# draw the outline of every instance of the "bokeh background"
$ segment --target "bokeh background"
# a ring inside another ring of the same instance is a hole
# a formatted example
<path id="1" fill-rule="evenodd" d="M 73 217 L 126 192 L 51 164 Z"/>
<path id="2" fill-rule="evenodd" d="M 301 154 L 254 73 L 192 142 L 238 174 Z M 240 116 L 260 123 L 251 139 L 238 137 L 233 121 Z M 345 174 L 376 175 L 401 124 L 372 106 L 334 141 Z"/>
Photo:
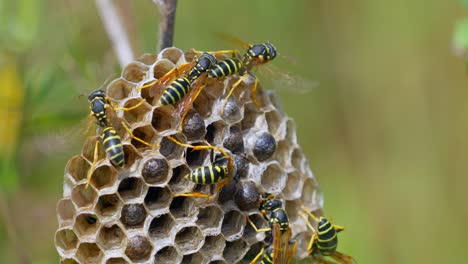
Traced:
<path id="1" fill-rule="evenodd" d="M 285 88 L 277 90 L 285 110 L 297 123 L 299 141 L 324 192 L 326 215 L 348 229 L 340 235 L 340 251 L 353 256 L 359 263 L 465 263 L 468 229 L 467 160 L 468 136 L 468 78 L 461 52 L 468 36 L 458 23 L 468 16 L 466 1 L 414 0 L 365 0 L 343 1 L 310 0 L 282 1 L 277 0 L 199 1 L 179 0 L 176 21 L 175 46 L 184 49 L 195 47 L 203 51 L 231 48 L 216 36 L 217 31 L 231 34 L 250 42 L 272 41 L 283 54 L 296 59 L 294 64 L 279 60 L 272 63 L 305 79 L 319 82 L 318 86 L 304 94 Z M 88 111 L 85 95 L 100 86 L 108 78 L 119 74 L 120 68 L 93 1 L 53 0 L 0 0 L 0 263 L 58 263 L 58 258 L 53 242 L 56 226 L 55 203 L 61 197 L 64 166 L 69 157 L 78 152 L 82 142 L 79 135 Z M 156 51 L 159 11 L 150 0 L 128 1 L 115 0 L 136 55 Z"/>

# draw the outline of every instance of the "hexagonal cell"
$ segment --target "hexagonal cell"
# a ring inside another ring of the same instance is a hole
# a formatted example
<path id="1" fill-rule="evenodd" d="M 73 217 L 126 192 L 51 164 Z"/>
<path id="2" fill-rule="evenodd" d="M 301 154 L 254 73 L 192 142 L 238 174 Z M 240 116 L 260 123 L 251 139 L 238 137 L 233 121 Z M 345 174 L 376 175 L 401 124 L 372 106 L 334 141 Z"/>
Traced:
<path id="1" fill-rule="evenodd" d="M 74 229 L 80 238 L 88 236 L 92 236 L 96 234 L 97 229 L 99 228 L 100 224 L 99 220 L 96 215 L 87 213 L 85 213 L 77 215 L 76 220 L 74 227 Z"/>
<path id="2" fill-rule="evenodd" d="M 241 121 L 242 117 L 242 113 L 238 103 L 236 99 L 234 97 L 230 97 L 227 103 L 226 104 L 223 112 L 221 112 L 221 117 L 227 122 L 232 124 Z M 221 102 L 224 103 L 224 101 Z"/>
<path id="3" fill-rule="evenodd" d="M 250 223 L 247 223 L 244 232 L 244 236 L 243 236 L 249 244 L 252 244 L 261 241 L 265 238 L 265 232 L 256 232 L 255 230 Z M 258 229 L 266 228 L 270 227 L 266 219 L 259 213 L 255 213 L 250 215 L 249 216 L 250 220 L 253 222 Z"/>
<path id="4" fill-rule="evenodd" d="M 234 199 L 232 199 L 234 195 L 238 192 L 238 187 L 239 183 L 235 181 L 231 181 L 221 189 L 218 194 L 218 198 L 217 200 L 219 204 L 224 204 L 229 203 Z"/>
<path id="5" fill-rule="evenodd" d="M 136 88 L 136 85 L 122 78 L 121 78 L 113 80 L 108 86 L 107 89 L 107 95 L 113 100 L 119 101 L 120 100 L 127 98 L 134 88 Z"/>
<path id="6" fill-rule="evenodd" d="M 203 138 L 206 133 L 206 129 L 204 120 L 200 114 L 195 111 L 190 111 L 185 118 L 182 127 L 182 131 L 189 141 L 191 140 L 195 140 Z"/>
<path id="7" fill-rule="evenodd" d="M 96 208 L 96 212 L 99 216 L 104 217 L 109 217 L 114 215 L 119 211 L 121 206 L 122 206 L 122 202 L 119 197 L 115 194 L 108 194 L 99 197 Z"/>
<path id="8" fill-rule="evenodd" d="M 246 263 L 249 263 L 258 255 L 261 250 L 265 245 L 263 242 L 259 242 L 254 244 L 253 244 L 245 255 L 244 259 L 242 260 L 247 261 L 249 261 Z"/>
<path id="9" fill-rule="evenodd" d="M 257 160 L 261 162 L 265 161 L 268 159 L 275 153 L 276 149 L 276 141 L 274 137 L 270 134 L 266 132 L 259 136 L 259 137 L 255 143 L 253 150 L 253 152 Z"/>
<path id="10" fill-rule="evenodd" d="M 196 223 L 202 230 L 204 234 L 211 233 L 211 235 L 218 233 L 221 225 L 221 221 L 223 217 L 223 212 L 219 207 L 215 206 L 208 206 L 204 208 L 200 208 Z"/>
<path id="11" fill-rule="evenodd" d="M 125 155 L 125 163 L 124 167 L 130 168 L 135 162 L 136 160 L 141 158 L 141 156 L 140 154 L 134 146 L 130 144 L 125 144 L 124 142 L 123 146 L 123 150 Z"/>
<path id="12" fill-rule="evenodd" d="M 252 128 L 254 126 L 257 119 L 261 114 L 261 112 L 256 105 L 252 103 L 249 103 L 244 106 L 244 117 L 241 123 L 242 125 L 242 130 L 248 130 Z"/>
<path id="13" fill-rule="evenodd" d="M 240 155 L 234 155 L 234 160 L 236 167 L 236 174 L 234 177 L 235 180 L 245 179 L 246 178 L 249 171 L 249 166 L 250 162 L 248 158 L 244 155 L 242 154 L 238 154 Z"/>
<path id="14" fill-rule="evenodd" d="M 73 217 L 75 212 L 75 208 L 71 200 L 69 199 L 61 199 L 57 204 L 57 214 L 60 225 L 61 224 L 65 222 L 69 222 L 73 221 Z"/>
<path id="15" fill-rule="evenodd" d="M 115 224 L 111 226 L 104 226 L 100 229 L 99 234 L 97 238 L 97 242 L 105 251 L 116 249 L 123 247 L 126 237 L 124 231 L 117 225 Z"/>
<path id="16" fill-rule="evenodd" d="M 173 216 L 177 219 L 186 218 L 190 218 L 193 216 L 197 213 L 197 207 L 196 207 L 194 202 L 194 198 L 190 197 L 174 197 L 170 206 L 170 211 Z"/>
<path id="17" fill-rule="evenodd" d="M 193 253 L 198 251 L 201 247 L 203 243 L 204 238 L 200 229 L 196 226 L 192 226 L 188 227 L 185 227 L 179 231 L 176 235 L 175 239 L 175 243 L 180 251 L 184 254 L 184 255 Z"/>
<path id="18" fill-rule="evenodd" d="M 175 143 L 166 137 L 163 137 L 161 141 L 160 146 L 159 152 L 165 157 L 168 159 L 177 159 L 181 157 L 183 153 L 184 149 L 185 148 Z M 180 138 L 180 136 L 175 135 L 171 135 L 179 141 L 179 142 L 183 142 Z"/>
<path id="19" fill-rule="evenodd" d="M 66 170 L 73 178 L 76 182 L 78 182 L 87 178 L 87 174 L 89 169 L 90 169 L 90 164 L 80 155 L 76 155 L 70 159 L 66 166 Z"/>
<path id="20" fill-rule="evenodd" d="M 154 263 L 163 264 L 179 263 L 182 259 L 183 257 L 178 251 L 175 247 L 170 246 L 166 246 L 158 251 L 155 255 L 155 258 Z"/>
<path id="21" fill-rule="evenodd" d="M 79 264 L 79 262 L 77 260 L 73 259 L 64 259 L 59 263 L 64 264 Z"/>
<path id="22" fill-rule="evenodd" d="M 295 121 L 290 118 L 288 118 L 286 125 L 287 126 L 286 135 L 286 139 L 294 144 L 297 144 L 296 126 Z"/>
<path id="23" fill-rule="evenodd" d="M 131 124 L 145 120 L 144 119 L 146 114 L 152 109 L 150 104 L 146 102 L 145 103 L 141 103 L 142 99 L 138 98 L 134 98 L 125 102 L 124 106 L 122 107 L 129 108 L 130 108 L 140 104 L 139 106 L 133 109 L 124 111 L 123 112 L 124 119 L 129 123 Z"/>
<path id="24" fill-rule="evenodd" d="M 236 154 L 245 152 L 244 151 L 244 144 L 243 137 L 241 129 L 237 126 L 231 126 L 229 130 L 229 136 L 224 139 L 223 143 L 223 147 L 228 149 L 229 150 L 233 153 L 237 153 Z"/>
<path id="25" fill-rule="evenodd" d="M 143 192 L 144 185 L 143 181 L 139 178 L 135 177 L 131 177 L 125 179 L 121 181 L 118 188 L 118 192 L 121 198 L 125 201 L 132 199 L 137 198 L 141 196 Z"/>
<path id="26" fill-rule="evenodd" d="M 238 240 L 231 242 L 226 242 L 226 246 L 224 250 L 223 255 L 227 262 L 230 263 L 234 263 L 240 261 L 244 256 L 249 248 L 246 242 L 242 239 L 238 239 Z"/>
<path id="27" fill-rule="evenodd" d="M 154 146 L 154 141 L 156 138 L 156 134 L 154 130 L 150 125 L 145 125 L 147 126 L 138 127 L 132 130 L 134 136 L 140 139 L 149 144 L 153 144 Z M 151 147 L 139 141 L 134 138 L 131 139 L 131 144 L 137 148 L 138 149 Z"/>
<path id="28" fill-rule="evenodd" d="M 170 47 L 162 50 L 159 54 L 159 58 L 164 58 L 174 63 L 175 64 L 181 63 L 181 59 L 183 61 L 185 61 L 185 57 L 183 52 L 180 49 L 176 48 Z"/>
<path id="29" fill-rule="evenodd" d="M 87 139 L 84 144 L 82 150 L 82 155 L 88 162 L 87 169 L 91 168 L 90 167 L 90 164 L 93 162 L 94 158 L 94 153 L 96 142 L 100 141 L 99 142 L 99 144 L 101 144 L 101 140 L 99 136 L 97 135 Z M 100 161 L 101 160 L 106 159 L 106 154 L 104 148 L 100 147 L 98 147 L 98 156 L 96 160 Z M 85 173 L 84 179 L 86 178 L 88 171 L 86 171 Z M 78 165 L 82 165 L 86 167 L 86 165 L 81 163 Z M 73 177 L 75 178 L 73 179 L 79 179 L 77 178 Z"/>
<path id="30" fill-rule="evenodd" d="M 146 183 L 153 184 L 161 184 L 167 181 L 168 179 L 169 170 L 169 166 L 166 160 L 165 159 L 161 159 L 151 158 L 144 163 L 142 171 L 142 175 Z"/>
<path id="31" fill-rule="evenodd" d="M 289 222 L 292 223 L 296 222 L 299 219 L 301 219 L 298 214 L 298 212 L 302 211 L 302 210 L 300 206 L 302 205 L 296 201 L 290 201 L 286 200 L 285 203 L 285 209 L 289 219 Z"/>
<path id="32" fill-rule="evenodd" d="M 301 200 L 302 204 L 303 204 L 308 208 L 312 210 L 320 209 L 323 205 L 323 199 L 321 191 L 318 184 L 316 183 L 311 179 L 307 179 L 304 183 L 302 191 Z"/>
<path id="33" fill-rule="evenodd" d="M 238 207 L 242 210 L 247 211 L 249 210 L 258 208 L 258 201 L 260 197 L 260 194 L 254 182 L 248 181 L 244 181 L 239 183 L 239 187 L 237 192 L 236 192 L 234 196 L 234 200 Z"/>
<path id="34" fill-rule="evenodd" d="M 156 54 L 146 53 L 142 55 L 141 55 L 137 60 L 147 65 L 151 65 L 155 63 L 157 60 L 157 56 Z"/>
<path id="35" fill-rule="evenodd" d="M 154 110 L 151 123 L 154 129 L 158 131 L 158 132 L 162 132 L 172 128 L 173 127 L 175 127 L 175 123 L 176 123 L 175 119 L 172 115 L 172 113 L 174 109 L 172 106 L 162 106 L 164 107 L 159 107 Z"/>
<path id="36" fill-rule="evenodd" d="M 274 159 L 278 161 L 283 168 L 288 168 L 292 165 L 290 163 L 290 159 L 292 152 L 291 146 L 289 142 L 290 141 L 282 140 L 278 142 L 277 146 L 277 150 L 276 150 L 274 155 Z"/>
<path id="37" fill-rule="evenodd" d="M 95 243 L 81 243 L 76 254 L 77 257 L 80 263 L 100 263 L 101 260 L 103 256 L 103 253 Z"/>
<path id="38" fill-rule="evenodd" d="M 126 255 L 134 262 L 146 261 L 149 259 L 151 252 L 153 249 L 153 247 L 146 237 L 137 235 L 132 237 L 128 239 L 127 246 L 125 252 Z"/>
<path id="39" fill-rule="evenodd" d="M 304 156 L 302 152 L 299 148 L 295 148 L 292 153 L 291 158 L 291 162 L 294 168 L 295 168 L 300 171 L 302 171 L 302 165 L 304 160 Z"/>
<path id="40" fill-rule="evenodd" d="M 105 188 L 110 187 L 114 185 L 117 179 L 117 172 L 114 168 L 114 167 L 107 165 L 103 165 L 98 167 L 93 171 L 91 178 L 91 184 L 99 190 Z"/>
<path id="41" fill-rule="evenodd" d="M 282 117 L 278 111 L 274 110 L 266 113 L 265 112 L 266 121 L 267 119 L 268 129 L 270 133 L 271 134 L 275 134 L 278 132 L 278 128 L 281 126 L 282 118 Z"/>
<path id="42" fill-rule="evenodd" d="M 221 259 L 218 260 L 210 261 L 209 264 L 227 264 L 227 262 Z"/>
<path id="43" fill-rule="evenodd" d="M 153 219 L 150 224 L 148 232 L 151 238 L 156 241 L 169 237 L 172 229 L 175 225 L 175 221 L 170 214 L 163 214 L 165 215 L 158 216 L 154 218 Z"/>
<path id="44" fill-rule="evenodd" d="M 124 224 L 127 229 L 130 228 L 138 228 L 142 227 L 146 218 L 147 214 L 145 209 L 142 204 L 125 204 L 122 209 L 120 221 Z"/>
<path id="45" fill-rule="evenodd" d="M 269 193 L 279 193 L 284 188 L 286 184 L 287 176 L 286 174 L 281 168 L 278 164 L 274 163 L 268 166 L 262 174 L 261 179 L 261 183 L 263 188 Z"/>
<path id="46" fill-rule="evenodd" d="M 194 152 L 193 148 L 187 148 L 186 153 L 186 161 L 190 168 L 194 169 L 203 166 L 211 151 L 207 150 L 195 150 Z M 207 144 L 193 144 L 194 146 L 205 145 Z"/>
<path id="47" fill-rule="evenodd" d="M 194 254 L 185 255 L 183 258 L 181 263 L 184 264 L 197 264 L 204 263 L 204 256 L 199 253 L 192 253 Z"/>
<path id="48" fill-rule="evenodd" d="M 172 199 L 172 195 L 167 187 L 150 187 L 146 196 L 144 202 L 146 206 L 150 211 L 154 210 L 158 210 L 165 207 L 169 206 L 170 203 Z"/>
<path id="49" fill-rule="evenodd" d="M 84 183 L 80 185 L 76 186 L 72 191 L 72 199 L 75 204 L 78 208 L 91 207 L 93 206 L 96 201 L 97 197 L 97 193 L 96 192 L 92 187 L 86 188 Z"/>
<path id="50" fill-rule="evenodd" d="M 170 188 L 174 193 L 178 193 L 185 192 L 192 186 L 195 184 L 184 177 L 189 174 L 190 174 L 190 169 L 185 165 L 180 165 L 172 170 L 172 175 L 171 179 L 169 183 Z"/>
<path id="51" fill-rule="evenodd" d="M 175 63 L 167 59 L 162 59 L 158 61 L 157 61 L 154 67 L 153 72 L 153 77 L 157 79 L 158 79 L 164 76 L 165 75 L 175 67 Z"/>
<path id="52" fill-rule="evenodd" d="M 78 244 L 78 238 L 72 229 L 60 229 L 56 232 L 55 237 L 55 243 L 57 247 L 61 250 L 65 252 L 69 252 L 74 250 L 77 248 Z"/>
<path id="53" fill-rule="evenodd" d="M 284 198 L 289 200 L 296 199 L 300 198 L 303 185 L 301 184 L 303 183 L 299 174 L 295 171 L 288 174 L 288 176 L 286 186 L 284 190 L 283 188 L 283 194 Z"/>
<path id="54" fill-rule="evenodd" d="M 210 144 L 215 145 L 220 144 L 223 140 L 226 133 L 226 129 L 228 128 L 227 124 L 223 121 L 222 120 L 214 122 L 207 126 L 207 132 L 205 138 Z"/>
<path id="55" fill-rule="evenodd" d="M 104 263 L 109 264 L 126 264 L 130 263 L 124 258 L 120 257 L 114 257 L 110 258 Z"/>
<path id="56" fill-rule="evenodd" d="M 205 237 L 205 242 L 201 250 L 203 254 L 212 258 L 215 256 L 221 256 L 223 251 L 226 244 L 226 242 L 223 236 L 222 235 L 219 235 L 215 236 L 209 236 Z"/>
<path id="57" fill-rule="evenodd" d="M 133 62 L 129 64 L 123 69 L 122 76 L 123 78 L 131 82 L 136 83 L 137 83 L 145 79 L 146 76 L 149 69 L 149 67 L 142 63 L 138 62 Z"/>
<path id="58" fill-rule="evenodd" d="M 245 216 L 240 212 L 235 210 L 232 210 L 225 214 L 222 225 L 222 229 L 221 231 L 227 241 L 232 241 L 238 239 L 242 236 L 246 222 Z"/>
<path id="59" fill-rule="evenodd" d="M 214 98 L 208 94 L 204 91 L 202 91 L 194 102 L 192 107 L 204 118 L 208 118 L 212 115 L 212 111 L 215 98 Z"/>

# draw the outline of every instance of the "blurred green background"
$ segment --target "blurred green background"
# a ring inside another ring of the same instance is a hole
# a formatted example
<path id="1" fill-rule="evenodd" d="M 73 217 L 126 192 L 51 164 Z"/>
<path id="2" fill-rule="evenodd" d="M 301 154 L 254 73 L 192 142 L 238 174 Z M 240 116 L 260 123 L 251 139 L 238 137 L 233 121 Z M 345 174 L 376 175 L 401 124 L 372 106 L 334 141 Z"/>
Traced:
<path id="1" fill-rule="evenodd" d="M 208 50 L 230 48 L 216 37 L 216 31 L 231 34 L 250 42 L 272 41 L 282 53 L 297 59 L 296 66 L 277 60 L 276 65 L 321 84 L 305 95 L 283 89 L 278 91 L 286 112 L 297 121 L 299 141 L 324 192 L 326 215 L 347 229 L 341 236 L 340 251 L 353 256 L 360 263 L 462 263 L 466 258 L 468 211 L 466 151 L 468 144 L 468 85 L 463 58 L 456 57 L 455 46 L 459 55 L 468 42 L 468 30 L 460 24 L 454 41 L 455 27 L 468 13 L 463 1 L 417 0 L 365 0 L 343 1 L 315 0 L 287 1 L 221 1 L 217 0 L 199 1 L 179 0 L 176 21 L 175 44 L 178 48 Z M 78 97 L 98 88 L 109 76 L 119 74 L 119 67 L 93 1 L 53 0 L 0 0 L 0 263 L 58 263 L 58 258 L 53 242 L 56 226 L 55 203 L 61 197 L 64 166 L 69 157 L 78 152 L 80 143 L 73 136 L 88 112 L 86 99 Z M 149 0 L 129 1 L 115 0 L 128 32 L 136 55 L 156 51 L 159 14 L 157 7 Z"/>

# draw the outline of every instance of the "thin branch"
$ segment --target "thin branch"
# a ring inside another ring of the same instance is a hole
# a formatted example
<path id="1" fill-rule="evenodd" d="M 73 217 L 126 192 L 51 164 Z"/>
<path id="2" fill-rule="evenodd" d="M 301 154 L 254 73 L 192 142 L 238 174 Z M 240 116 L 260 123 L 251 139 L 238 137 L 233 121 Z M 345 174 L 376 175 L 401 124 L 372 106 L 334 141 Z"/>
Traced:
<path id="1" fill-rule="evenodd" d="M 135 58 L 133 53 L 126 33 L 114 6 L 111 0 L 96 0 L 96 5 L 99 12 L 104 25 L 106 31 L 112 43 L 114 51 L 117 57 L 122 68 L 128 64 Z"/>
<path id="2" fill-rule="evenodd" d="M 160 25 L 159 30 L 159 41 L 158 48 L 159 46 L 159 51 L 165 48 L 173 46 L 174 27 L 175 23 L 175 19 L 177 0 L 154 0 L 152 1 L 159 5 L 161 17 Z"/>

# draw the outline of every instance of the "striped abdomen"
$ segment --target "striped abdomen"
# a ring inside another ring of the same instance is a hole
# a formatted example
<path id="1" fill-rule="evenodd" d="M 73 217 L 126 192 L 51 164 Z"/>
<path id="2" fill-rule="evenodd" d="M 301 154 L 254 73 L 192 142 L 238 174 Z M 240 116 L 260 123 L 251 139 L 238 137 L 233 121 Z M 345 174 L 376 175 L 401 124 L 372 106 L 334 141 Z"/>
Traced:
<path id="1" fill-rule="evenodd" d="M 318 237 L 315 243 L 318 250 L 322 255 L 326 255 L 327 256 L 333 254 L 336 250 L 338 242 L 337 233 L 334 226 L 326 219 L 321 217 L 318 226 Z"/>
<path id="2" fill-rule="evenodd" d="M 189 79 L 185 77 L 182 77 L 177 79 L 168 86 L 164 92 L 160 99 L 160 103 L 163 105 L 175 104 L 177 102 L 182 99 L 189 90 L 191 85 Z"/>
<path id="3" fill-rule="evenodd" d="M 271 215 L 269 220 L 270 224 L 270 227 L 273 227 L 274 224 L 277 223 L 280 225 L 280 231 L 283 232 L 287 231 L 289 227 L 289 222 L 287 214 L 283 208 L 276 208 L 272 210 Z"/>
<path id="4" fill-rule="evenodd" d="M 118 135 L 113 127 L 106 127 L 102 132 L 102 140 L 108 159 L 116 166 L 121 167 L 124 165 L 125 161 L 124 153 L 120 137 Z"/>
<path id="5" fill-rule="evenodd" d="M 236 59 L 226 59 L 213 66 L 211 70 L 207 73 L 210 78 L 218 78 L 223 77 L 230 76 L 237 73 L 241 70 L 242 66 L 242 62 L 240 60 Z"/>
<path id="6" fill-rule="evenodd" d="M 225 165 L 214 165 L 210 165 L 201 167 L 196 169 L 186 176 L 186 178 L 198 184 L 205 185 L 215 184 L 215 183 L 219 182 L 228 175 L 227 171 L 228 172 L 227 166 Z"/>
<path id="7" fill-rule="evenodd" d="M 261 260 L 261 264 L 273 264 L 273 246 L 269 246 L 265 251 Z"/>

